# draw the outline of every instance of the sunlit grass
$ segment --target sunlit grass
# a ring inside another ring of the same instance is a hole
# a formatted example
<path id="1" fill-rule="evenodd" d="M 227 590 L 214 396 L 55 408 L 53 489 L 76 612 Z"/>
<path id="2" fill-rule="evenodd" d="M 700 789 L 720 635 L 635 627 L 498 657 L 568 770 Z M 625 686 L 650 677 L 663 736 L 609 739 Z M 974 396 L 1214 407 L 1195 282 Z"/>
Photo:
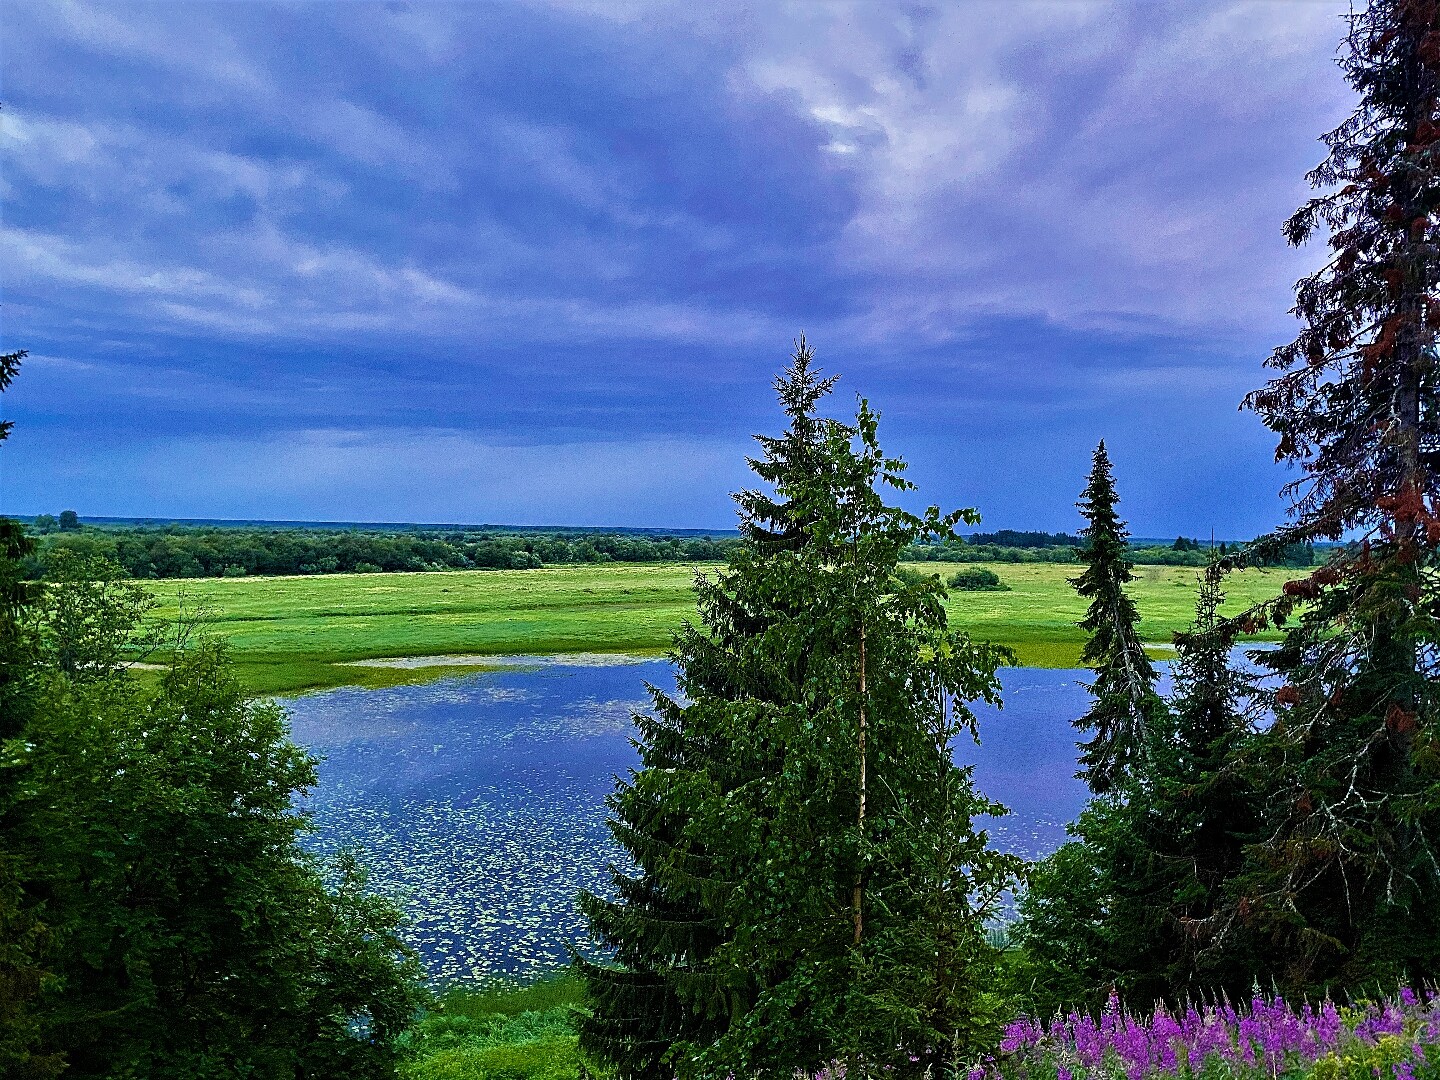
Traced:
<path id="1" fill-rule="evenodd" d="M 180 596 L 213 612 L 210 629 L 230 643 L 242 680 L 255 693 L 286 693 L 341 685 L 386 686 L 463 673 L 464 667 L 397 669 L 346 667 L 345 661 L 391 657 L 622 652 L 652 655 L 662 653 L 683 619 L 694 616 L 693 567 L 673 564 L 612 564 L 516 571 L 477 571 L 164 581 L 149 584 L 161 602 L 160 614 L 176 614 Z M 1068 583 L 1079 567 L 1060 564 L 999 564 L 992 567 L 1011 589 L 1003 592 L 954 592 L 948 602 L 954 623 L 978 638 L 1011 645 L 1024 665 L 1047 667 L 1076 666 L 1085 635 L 1076 625 L 1085 608 Z M 1141 631 L 1148 642 L 1164 644 L 1191 620 L 1197 571 L 1183 567 L 1138 567 L 1132 591 L 1142 615 Z M 1250 570 L 1231 579 L 1228 612 L 1275 594 L 1292 570 Z M 955 564 L 914 564 L 916 570 L 949 575 Z"/>
<path id="2" fill-rule="evenodd" d="M 434 1008 L 405 1035 L 408 1055 L 399 1073 L 404 1080 L 573 1080 L 581 1063 L 574 1026 L 574 1010 L 582 1000 L 581 983 L 567 972 L 528 984 L 450 988 L 442 994 Z"/>

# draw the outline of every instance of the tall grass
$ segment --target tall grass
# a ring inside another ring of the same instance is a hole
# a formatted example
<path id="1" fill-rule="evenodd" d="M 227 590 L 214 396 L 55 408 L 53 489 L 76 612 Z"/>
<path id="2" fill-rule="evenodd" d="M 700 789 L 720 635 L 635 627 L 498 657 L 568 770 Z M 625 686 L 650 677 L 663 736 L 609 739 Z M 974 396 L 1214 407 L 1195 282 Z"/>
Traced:
<path id="1" fill-rule="evenodd" d="M 529 984 L 508 984 L 474 987 L 454 986 L 441 993 L 434 1007 L 404 1036 L 409 1055 L 400 1072 L 401 1080 L 576 1080 L 581 1065 L 574 1025 L 575 1011 L 583 998 L 581 984 L 567 971 Z"/>

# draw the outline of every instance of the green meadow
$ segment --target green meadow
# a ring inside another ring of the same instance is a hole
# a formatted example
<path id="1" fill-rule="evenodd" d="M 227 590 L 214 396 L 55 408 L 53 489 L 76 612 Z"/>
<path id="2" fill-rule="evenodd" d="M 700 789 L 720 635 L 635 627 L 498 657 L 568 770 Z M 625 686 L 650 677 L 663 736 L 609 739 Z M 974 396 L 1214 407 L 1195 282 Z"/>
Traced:
<path id="1" fill-rule="evenodd" d="M 209 631 L 228 641 L 247 688 L 258 694 L 281 694 L 345 685 L 381 686 L 420 681 L 484 666 L 483 656 L 580 652 L 658 654 L 667 649 L 671 633 L 694 612 L 693 566 L 674 564 L 606 564 L 509 571 L 471 571 L 176 580 L 151 582 L 161 616 L 175 616 L 181 607 L 205 609 Z M 994 565 L 1008 592 L 952 592 L 948 605 L 953 621 L 977 638 L 1011 645 L 1023 665 L 1051 667 L 1075 666 L 1084 637 L 1076 625 L 1085 608 L 1067 582 L 1079 568 L 1061 564 Z M 1162 646 L 1191 619 L 1196 581 L 1194 568 L 1140 566 L 1133 587 L 1146 640 Z M 1293 570 L 1249 570 L 1230 579 L 1228 611 L 1276 594 Z M 352 666 L 358 660 L 433 656 L 467 657 L 474 663 L 407 668 Z M 947 576 L 959 566 L 927 562 L 913 568 Z"/>

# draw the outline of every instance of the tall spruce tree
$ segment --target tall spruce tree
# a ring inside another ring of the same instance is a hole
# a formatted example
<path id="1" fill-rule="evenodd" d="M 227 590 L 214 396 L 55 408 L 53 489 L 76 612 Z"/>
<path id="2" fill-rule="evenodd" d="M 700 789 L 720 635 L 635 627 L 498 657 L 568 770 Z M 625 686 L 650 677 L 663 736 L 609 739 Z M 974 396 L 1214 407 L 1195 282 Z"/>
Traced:
<path id="1" fill-rule="evenodd" d="M 615 898 L 581 897 L 595 935 L 614 950 L 615 967 L 579 960 L 592 1007 L 580 1030 L 584 1050 L 628 1077 L 788 1074 L 833 1060 L 915 1074 L 976 1047 L 1001 1014 L 989 984 L 995 958 L 983 939 L 982 921 L 1019 864 L 990 850 L 971 817 L 1001 809 L 983 800 L 951 757 L 951 741 L 976 723 L 966 701 L 997 698 L 1001 648 L 977 645 L 947 626 L 938 581 L 904 582 L 896 574 L 899 554 L 916 539 L 946 537 L 973 512 L 911 514 L 884 504 L 878 485 L 907 490 L 903 462 L 882 455 L 874 414 L 862 400 L 854 425 L 821 417 L 816 410 L 834 382 L 820 377 L 802 338 L 791 366 L 775 384 L 790 427 L 780 438 L 759 438 L 763 454 L 750 465 L 772 490 L 737 494 L 743 541 L 724 572 L 697 581 L 700 619 L 675 638 L 678 696 L 653 689 L 654 716 L 637 716 L 642 767 L 612 797 L 613 831 L 635 862 L 634 872 L 615 871 Z"/>
<path id="2" fill-rule="evenodd" d="M 1225 887 L 1242 865 L 1245 845 L 1259 824 L 1254 787 L 1234 763 L 1255 738 L 1263 698 L 1255 675 L 1230 660 L 1236 642 L 1235 627 L 1218 614 L 1224 599 L 1224 572 L 1217 558 L 1201 576 L 1195 621 L 1188 632 L 1178 635 L 1171 705 L 1172 731 L 1158 749 L 1154 775 L 1156 801 L 1161 811 L 1154 836 L 1173 838 L 1168 855 L 1179 869 L 1168 912 L 1180 931 L 1173 939 L 1167 978 L 1171 994 L 1223 985 L 1235 994 L 1244 991 L 1261 975 L 1251 950 L 1211 950 L 1208 929 L 1222 903 Z"/>
<path id="3" fill-rule="evenodd" d="M 1440 322 L 1440 9 L 1435 0 L 1374 0 L 1350 14 L 1339 65 L 1360 99 L 1354 114 L 1325 138 L 1330 154 L 1308 177 L 1323 192 L 1286 222 L 1286 236 L 1296 246 L 1327 228 L 1333 258 L 1297 284 L 1295 314 L 1304 324 L 1296 340 L 1275 350 L 1268 363 L 1281 373 L 1246 401 L 1279 436 L 1277 459 L 1300 466 L 1290 522 L 1249 557 L 1291 544 L 1342 539 L 1354 541 L 1308 577 L 1288 583 L 1281 599 L 1247 615 L 1246 625 L 1286 624 L 1302 602 L 1305 608 L 1268 664 L 1285 683 L 1274 695 L 1276 722 L 1245 756 L 1255 782 L 1267 790 L 1266 815 L 1244 872 L 1231 883 L 1229 917 L 1216 925 L 1219 937 L 1244 932 L 1275 943 L 1276 973 L 1297 985 L 1436 974 L 1440 967 L 1440 611 L 1437 604 L 1440 534 L 1440 419 L 1436 333 Z"/>
<path id="4" fill-rule="evenodd" d="M 1155 690 L 1156 675 L 1135 627 L 1141 617 L 1124 587 L 1133 578 L 1133 565 L 1128 556 L 1128 533 L 1115 508 L 1119 500 L 1103 439 L 1094 451 L 1092 468 L 1078 507 L 1088 524 L 1081 534 L 1087 544 L 1079 556 L 1087 568 L 1071 582 L 1080 596 L 1091 601 L 1080 625 L 1088 634 L 1081 661 L 1096 673 L 1088 688 L 1094 698 L 1090 709 L 1074 723 L 1077 728 L 1094 733 L 1081 746 L 1081 775 L 1095 793 L 1106 793 L 1145 758 L 1152 727 L 1164 707 Z"/>
<path id="5" fill-rule="evenodd" d="M 1020 905 L 1020 920 L 1013 935 L 1026 954 L 1017 971 L 1021 996 L 1040 1011 L 1097 1006 L 1112 987 L 1132 1001 L 1174 1000 L 1219 986 L 1242 993 L 1260 973 L 1248 957 L 1233 950 L 1210 950 L 1208 930 L 1226 885 L 1241 863 L 1244 844 L 1257 823 L 1252 791 L 1233 767 L 1233 756 L 1254 734 L 1255 680 L 1228 662 L 1235 629 L 1217 614 L 1223 599 L 1221 571 L 1214 565 L 1201 576 L 1195 624 L 1179 636 L 1171 706 L 1156 717 L 1143 767 L 1125 772 L 1109 792 L 1094 797 L 1071 830 L 1077 838 L 1040 864 Z"/>
<path id="6" fill-rule="evenodd" d="M 1245 844 L 1256 825 L 1253 789 L 1230 763 L 1253 735 L 1254 680 L 1229 661 L 1235 635 L 1217 612 L 1224 599 L 1221 572 L 1212 566 L 1200 578 L 1195 624 L 1177 639 L 1173 696 L 1155 726 L 1144 768 L 1127 777 L 1114 800 L 1097 800 L 1082 818 L 1079 832 L 1098 849 L 1106 899 L 1104 963 L 1108 978 L 1133 1000 L 1172 999 L 1222 986 L 1233 992 L 1244 992 L 1259 974 L 1250 958 L 1233 950 L 1211 951 L 1206 933 L 1226 885 L 1239 868 Z"/>

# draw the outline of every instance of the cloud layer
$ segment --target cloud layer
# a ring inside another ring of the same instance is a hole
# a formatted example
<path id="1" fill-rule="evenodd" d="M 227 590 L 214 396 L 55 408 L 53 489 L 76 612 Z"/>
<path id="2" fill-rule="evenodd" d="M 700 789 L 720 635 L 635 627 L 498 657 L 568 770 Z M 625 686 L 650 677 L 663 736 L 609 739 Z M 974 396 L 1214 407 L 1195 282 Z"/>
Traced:
<path id="1" fill-rule="evenodd" d="M 725 526 L 746 434 L 776 425 L 766 383 L 799 330 L 886 414 L 891 440 L 914 456 L 926 496 L 981 506 L 993 524 L 1068 527 L 1088 445 L 1107 436 L 1135 488 L 1132 515 L 1140 532 L 1258 531 L 1280 514 L 1264 433 L 1233 404 L 1262 377 L 1258 361 L 1288 334 L 1289 285 L 1314 255 L 1284 249 L 1277 224 L 1304 195 L 1303 173 L 1350 102 L 1331 62 L 1344 5 L 1091 3 L 662 5 L 650 3 L 110 5 L 24 2 L 8 6 L 3 131 L 5 343 L 37 354 L 5 404 L 20 426 L 4 467 L 3 509 L 121 513 L 477 519 Z M 318 479 L 334 432 L 394 461 L 468 461 L 460 470 L 374 467 L 372 490 L 347 514 Z M 270 469 L 280 447 L 309 446 L 317 481 L 265 492 L 226 460 Z M 139 481 L 167 446 L 206 466 L 206 485 Z M 475 479 L 499 468 L 541 493 L 517 503 Z M 136 469 L 128 489 L 108 472 L 118 461 Z"/>

